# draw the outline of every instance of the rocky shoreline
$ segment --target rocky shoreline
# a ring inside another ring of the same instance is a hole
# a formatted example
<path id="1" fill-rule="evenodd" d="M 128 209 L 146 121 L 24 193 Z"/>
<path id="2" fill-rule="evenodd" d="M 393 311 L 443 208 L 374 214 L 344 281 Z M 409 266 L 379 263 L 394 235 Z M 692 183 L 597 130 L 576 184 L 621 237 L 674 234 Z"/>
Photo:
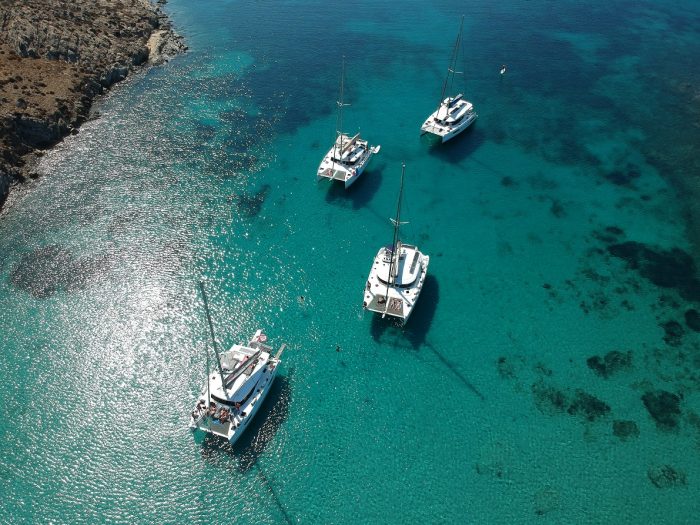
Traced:
<path id="1" fill-rule="evenodd" d="M 134 68 L 161 63 L 186 50 L 183 39 L 175 33 L 160 7 L 146 0 L 0 0 L 0 210 L 12 187 L 36 176 L 33 166 L 44 150 L 53 146 L 78 128 L 87 119 L 94 99 L 115 83 L 125 79 Z"/>

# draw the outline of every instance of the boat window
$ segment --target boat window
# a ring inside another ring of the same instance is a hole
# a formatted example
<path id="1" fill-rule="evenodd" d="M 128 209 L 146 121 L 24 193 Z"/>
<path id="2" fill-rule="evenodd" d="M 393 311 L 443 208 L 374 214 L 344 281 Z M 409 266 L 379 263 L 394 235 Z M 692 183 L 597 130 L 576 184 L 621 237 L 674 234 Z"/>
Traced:
<path id="1" fill-rule="evenodd" d="M 222 404 L 228 406 L 234 407 L 236 403 L 240 403 L 241 406 L 245 404 L 249 399 L 256 391 L 260 379 L 253 388 L 251 388 L 249 392 L 241 401 L 237 402 L 230 401 L 226 399 L 223 399 L 213 393 L 210 397 L 217 402 Z"/>

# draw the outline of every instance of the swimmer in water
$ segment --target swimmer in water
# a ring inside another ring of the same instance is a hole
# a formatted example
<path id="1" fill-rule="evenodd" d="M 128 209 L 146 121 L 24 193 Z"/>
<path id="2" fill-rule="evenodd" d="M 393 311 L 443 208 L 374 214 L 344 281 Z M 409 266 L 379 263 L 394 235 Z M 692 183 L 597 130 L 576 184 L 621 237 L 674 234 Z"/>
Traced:
<path id="1" fill-rule="evenodd" d="M 501 66 L 500 73 L 501 75 L 505 74 L 506 70 L 506 66 L 505 64 Z"/>

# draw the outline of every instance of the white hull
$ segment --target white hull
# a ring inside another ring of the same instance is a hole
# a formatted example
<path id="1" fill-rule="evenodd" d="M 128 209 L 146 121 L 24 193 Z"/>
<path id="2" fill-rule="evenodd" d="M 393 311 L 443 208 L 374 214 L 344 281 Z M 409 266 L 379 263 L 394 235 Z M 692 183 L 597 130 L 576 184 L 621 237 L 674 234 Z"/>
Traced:
<path id="1" fill-rule="evenodd" d="M 349 137 L 346 135 L 342 135 L 330 150 L 326 154 L 321 162 L 317 171 L 317 180 L 326 179 L 343 182 L 346 189 L 350 187 L 363 173 L 373 154 L 379 152 L 380 146 L 373 147 L 369 146 L 368 142 L 360 139 L 358 134 L 354 137 Z"/>
<path id="2" fill-rule="evenodd" d="M 379 250 L 374 260 L 365 288 L 363 302 L 363 308 L 374 312 L 398 318 L 404 323 L 408 320 L 418 299 L 426 278 L 430 258 L 419 251 L 417 247 L 409 245 L 401 244 L 400 248 L 399 261 L 394 260 L 395 275 L 393 279 L 388 279 L 391 266 L 392 253 L 390 247 L 384 247 Z"/>
<path id="3" fill-rule="evenodd" d="M 465 130 L 474 123 L 478 115 L 474 110 L 472 104 L 459 96 L 452 98 L 447 98 L 443 101 L 438 109 L 429 116 L 421 127 L 422 133 L 428 133 L 440 137 L 442 142 L 446 142 Z"/>
<path id="4" fill-rule="evenodd" d="M 280 359 L 270 356 L 271 348 L 263 344 L 264 340 L 258 340 L 262 332 L 258 331 L 248 346 L 235 345 L 227 352 L 221 354 L 225 374 L 229 377 L 235 377 L 231 385 L 223 388 L 221 377 L 216 369 L 210 373 L 208 380 L 201 392 L 190 419 L 190 427 L 225 438 L 231 443 L 235 443 L 248 427 L 267 395 L 275 378 Z M 241 360 L 239 356 L 248 356 Z"/>

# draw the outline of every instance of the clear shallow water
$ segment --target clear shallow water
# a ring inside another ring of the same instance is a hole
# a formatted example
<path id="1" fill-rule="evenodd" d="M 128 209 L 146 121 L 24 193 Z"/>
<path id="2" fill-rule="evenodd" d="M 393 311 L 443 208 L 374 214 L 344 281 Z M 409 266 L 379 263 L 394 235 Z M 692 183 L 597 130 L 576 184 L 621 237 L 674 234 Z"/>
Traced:
<path id="1" fill-rule="evenodd" d="M 515 523 L 694 522 L 700 469 L 700 346 L 684 312 L 699 306 L 684 260 L 673 248 L 692 253 L 686 207 L 673 178 L 693 166 L 696 73 L 688 67 L 697 48 L 700 13 L 695 4 L 609 3 L 599 6 L 511 1 L 497 5 L 404 2 L 401 11 L 374 3 L 270 2 L 176 3 L 166 7 L 192 47 L 189 54 L 119 85 L 101 104 L 99 117 L 44 158 L 43 176 L 0 220 L 0 322 L 2 326 L 2 520 L 6 522 L 86 522 L 397 523 L 430 522 Z M 281 374 L 253 429 L 235 446 L 191 435 L 186 421 L 204 372 L 207 333 L 195 280 L 205 277 L 219 339 L 226 346 L 265 326 L 273 344 L 290 343 Z M 403 330 L 361 312 L 362 289 L 375 250 L 389 241 L 402 160 L 407 164 L 404 237 L 431 255 L 430 277 L 413 317 Z M 432 147 L 418 136 L 419 125 L 435 104 L 461 11 L 465 14 L 467 92 L 481 116 L 472 131 L 442 147 Z M 347 59 L 347 123 L 383 149 L 349 193 L 313 181 L 316 167 L 332 139 L 341 55 Z M 641 398 L 661 390 L 678 396 L 678 414 L 669 406 L 657 425 Z M 621 352 L 606 376 L 594 373 L 586 359 Z M 626 261 L 609 250 L 626 241 L 642 242 L 648 252 L 628 248 Z M 633 421 L 638 431 L 625 438 L 615 434 L 615 421 Z"/>

